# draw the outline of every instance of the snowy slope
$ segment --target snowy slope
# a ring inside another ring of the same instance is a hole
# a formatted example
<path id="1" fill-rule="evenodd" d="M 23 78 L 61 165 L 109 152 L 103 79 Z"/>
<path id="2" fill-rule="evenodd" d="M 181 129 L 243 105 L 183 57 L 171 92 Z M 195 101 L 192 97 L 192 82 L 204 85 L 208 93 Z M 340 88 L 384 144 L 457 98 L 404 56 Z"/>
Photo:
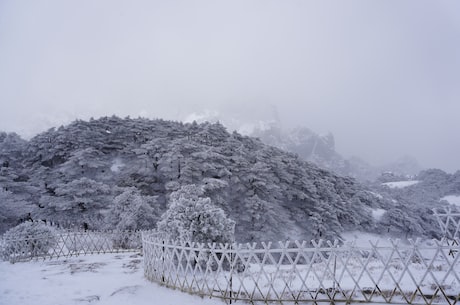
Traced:
<path id="1" fill-rule="evenodd" d="M 381 184 L 387 186 L 390 188 L 403 188 L 411 186 L 416 184 L 420 182 L 416 180 L 411 180 L 409 181 L 402 181 L 388 182 Z"/>
<path id="2" fill-rule="evenodd" d="M 460 206 L 460 195 L 449 195 L 441 198 L 440 200 L 444 200 L 448 202 L 449 204 L 453 205 Z"/>
<path id="3" fill-rule="evenodd" d="M 143 276 L 142 257 L 138 254 L 124 253 L 122 254 L 112 254 L 81 256 L 75 258 L 11 264 L 7 262 L 0 261 L 0 305 L 69 305 L 84 304 L 113 305 L 175 305 L 179 304 L 196 305 L 220 305 L 225 303 L 218 299 L 209 299 L 191 295 L 175 290 L 169 289 L 147 281 Z"/>

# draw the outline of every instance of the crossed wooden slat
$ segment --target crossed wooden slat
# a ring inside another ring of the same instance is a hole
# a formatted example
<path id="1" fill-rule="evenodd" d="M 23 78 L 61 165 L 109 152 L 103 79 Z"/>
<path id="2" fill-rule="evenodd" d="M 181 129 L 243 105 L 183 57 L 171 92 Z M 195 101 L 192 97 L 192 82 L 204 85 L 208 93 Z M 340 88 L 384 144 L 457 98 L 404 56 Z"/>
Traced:
<path id="1" fill-rule="evenodd" d="M 143 235 L 145 268 L 155 268 L 145 271 L 147 278 L 165 285 L 197 294 L 221 298 L 230 303 L 243 300 L 252 303 L 289 303 L 298 304 L 327 302 L 331 303 L 340 302 L 351 303 L 355 302 L 378 303 L 419 304 L 427 305 L 442 304 L 453 305 L 458 302 L 460 287 L 460 265 L 458 256 L 450 256 L 449 251 L 458 250 L 458 246 L 452 246 L 444 240 L 427 243 L 417 240 L 404 243 L 398 240 L 390 240 L 390 245 L 380 246 L 378 242 L 369 242 L 369 246 L 359 248 L 354 244 L 341 245 L 339 242 L 317 241 L 306 242 L 292 241 L 273 243 L 223 244 L 205 244 L 176 241 L 169 242 Z"/>

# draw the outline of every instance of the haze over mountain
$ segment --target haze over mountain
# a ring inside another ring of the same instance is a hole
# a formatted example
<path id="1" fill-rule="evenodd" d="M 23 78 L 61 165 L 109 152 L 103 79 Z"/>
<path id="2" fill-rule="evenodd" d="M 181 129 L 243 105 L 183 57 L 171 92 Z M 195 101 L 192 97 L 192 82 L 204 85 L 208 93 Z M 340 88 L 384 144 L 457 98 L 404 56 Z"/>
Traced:
<path id="1" fill-rule="evenodd" d="M 330 170 L 340 175 L 353 177 L 363 182 L 369 181 L 373 181 L 383 173 L 388 172 L 403 176 L 413 176 L 419 173 L 423 169 L 414 157 L 406 155 L 399 158 L 390 163 L 382 165 L 372 165 L 357 156 L 346 158 L 336 151 L 334 135 L 330 132 L 324 135 L 320 135 L 304 126 L 300 126 L 290 129 L 284 129 L 280 120 L 261 121 L 249 123 L 244 123 L 232 118 L 224 118 L 217 112 L 205 112 L 203 113 L 192 113 L 186 117 L 186 122 L 203 122 L 207 121 L 216 122 L 221 122 L 230 129 L 237 130 L 243 134 L 259 138 L 265 143 L 296 154 L 301 158 L 306 161 L 312 162 L 322 168 Z M 357 145 L 366 145 L 364 143 Z M 276 118 L 276 110 L 274 114 Z"/>
<path id="2" fill-rule="evenodd" d="M 347 159 L 356 154 L 371 164 L 382 165 L 405 155 L 415 156 L 425 168 L 438 168 L 453 173 L 458 169 L 460 150 L 458 115 L 460 111 L 460 2 L 453 0 L 366 1 L 362 0 L 301 1 L 241 0 L 227 1 L 139 0 L 132 2 L 107 0 L 89 1 L 36 0 L 31 1 L 1 0 L 0 5 L 0 130 L 18 133 L 28 139 L 52 127 L 70 123 L 75 120 L 111 115 L 182 120 L 188 113 L 215 110 L 224 116 L 250 122 L 271 120 L 274 107 L 285 130 L 304 125 L 318 134 L 332 133 L 335 137 L 336 150 Z"/>

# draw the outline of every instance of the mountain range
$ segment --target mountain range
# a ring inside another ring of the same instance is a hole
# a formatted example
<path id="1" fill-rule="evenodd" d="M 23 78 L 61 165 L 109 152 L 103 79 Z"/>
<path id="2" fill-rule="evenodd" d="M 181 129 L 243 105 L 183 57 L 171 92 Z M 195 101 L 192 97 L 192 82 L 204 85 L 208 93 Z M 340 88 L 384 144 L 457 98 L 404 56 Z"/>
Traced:
<path id="1" fill-rule="evenodd" d="M 349 176 L 363 182 L 376 180 L 383 173 L 388 172 L 392 172 L 398 175 L 407 176 L 413 176 L 420 172 L 422 168 L 414 157 L 408 156 L 404 156 L 394 162 L 380 166 L 373 166 L 358 157 L 346 158 L 336 151 L 334 134 L 330 133 L 324 135 L 320 135 L 305 127 L 298 127 L 288 130 L 281 128 L 280 124 L 275 122 L 265 124 L 261 124 L 252 129 L 250 135 L 260 138 L 263 142 L 297 154 L 300 158 L 318 165 L 319 167 L 333 171 L 343 176 Z"/>

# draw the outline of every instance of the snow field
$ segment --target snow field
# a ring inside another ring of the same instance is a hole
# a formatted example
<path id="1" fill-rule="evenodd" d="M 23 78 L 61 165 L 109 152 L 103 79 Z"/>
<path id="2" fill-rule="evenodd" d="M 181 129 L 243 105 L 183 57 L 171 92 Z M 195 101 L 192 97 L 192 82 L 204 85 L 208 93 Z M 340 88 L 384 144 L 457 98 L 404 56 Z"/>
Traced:
<path id="1" fill-rule="evenodd" d="M 44 261 L 35 261 L 13 264 L 6 262 L 0 261 L 0 305 L 74 305 L 87 304 L 110 305 L 173 305 L 181 304 L 194 305 L 220 305 L 224 304 L 220 299 L 214 299 L 202 298 L 163 287 L 148 281 L 144 278 L 142 264 L 142 257 L 135 253 L 124 253 L 122 254 L 105 254 L 82 256 L 72 258 Z"/>
<path id="2" fill-rule="evenodd" d="M 448 202 L 449 204 L 457 206 L 460 206 L 460 195 L 449 195 L 441 198 L 440 201 L 444 200 Z"/>
<path id="3" fill-rule="evenodd" d="M 388 186 L 390 188 L 403 188 L 411 186 L 416 184 L 420 182 L 416 180 L 412 180 L 410 181 L 399 181 L 382 183 L 382 185 Z"/>

